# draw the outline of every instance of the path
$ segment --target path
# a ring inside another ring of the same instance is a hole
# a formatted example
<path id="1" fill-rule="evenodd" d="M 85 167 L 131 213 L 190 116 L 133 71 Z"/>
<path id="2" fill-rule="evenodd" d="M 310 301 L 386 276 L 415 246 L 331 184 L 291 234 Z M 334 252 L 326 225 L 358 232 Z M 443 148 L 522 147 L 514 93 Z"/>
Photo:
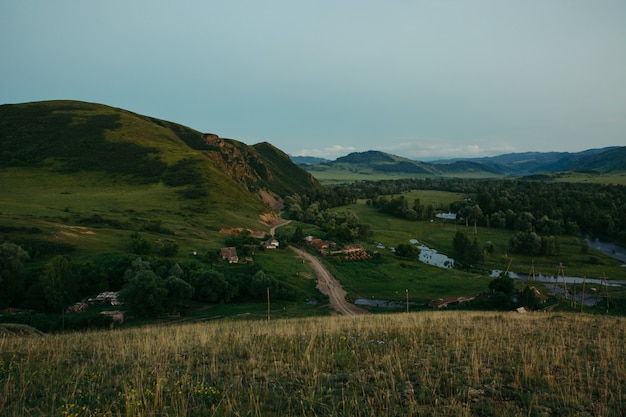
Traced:
<path id="1" fill-rule="evenodd" d="M 318 258 L 304 251 L 292 246 L 288 247 L 295 252 L 301 257 L 308 262 L 314 271 L 318 278 L 317 284 L 316 288 L 325 295 L 329 296 L 330 305 L 334 310 L 341 314 L 349 315 L 364 314 L 368 314 L 368 312 L 345 300 L 347 292 L 342 288 L 340 284 L 330 273 Z"/>
<path id="2" fill-rule="evenodd" d="M 298 254 L 302 258 L 309 263 L 318 278 L 317 284 L 316 288 L 323 294 L 329 296 L 330 305 L 334 310 L 341 314 L 349 315 L 362 314 L 368 314 L 368 312 L 345 300 L 347 292 L 342 288 L 340 284 L 330 273 L 318 258 L 304 251 L 290 245 L 289 248 Z M 289 224 L 292 220 L 286 220 L 273 226 L 270 230 L 270 235 L 274 237 L 276 228 Z"/>

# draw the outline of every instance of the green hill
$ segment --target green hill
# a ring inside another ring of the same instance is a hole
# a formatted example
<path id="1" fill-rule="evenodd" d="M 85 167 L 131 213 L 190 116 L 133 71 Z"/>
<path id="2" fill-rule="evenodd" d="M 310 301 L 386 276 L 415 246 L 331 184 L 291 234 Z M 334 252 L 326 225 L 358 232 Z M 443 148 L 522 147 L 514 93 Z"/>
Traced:
<path id="1" fill-rule="evenodd" d="M 199 132 L 181 125 L 98 104 L 70 101 L 49 101 L 0 106 L 0 226 L 8 239 L 45 241 L 50 244 L 69 245 L 85 251 L 115 250 L 130 232 L 156 233 L 151 238 L 158 240 L 160 234 L 181 240 L 182 246 L 211 245 L 220 230 L 226 228 L 268 229 L 261 219 L 280 205 L 281 198 L 295 192 L 301 192 L 320 186 L 312 176 L 292 163 L 289 157 L 268 144 L 249 146 L 237 141 Z"/>

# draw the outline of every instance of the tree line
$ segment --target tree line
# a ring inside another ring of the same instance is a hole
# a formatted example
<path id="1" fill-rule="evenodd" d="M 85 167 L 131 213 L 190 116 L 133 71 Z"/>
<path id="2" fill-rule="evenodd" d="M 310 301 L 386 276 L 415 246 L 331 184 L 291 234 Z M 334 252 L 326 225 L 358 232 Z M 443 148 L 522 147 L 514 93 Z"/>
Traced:
<path id="1" fill-rule="evenodd" d="M 626 244 L 626 186 L 610 184 L 547 182 L 530 179 L 402 179 L 379 181 L 360 181 L 349 184 L 333 185 L 306 196 L 295 195 L 285 198 L 285 212 L 289 218 L 317 225 L 333 237 L 356 239 L 366 237 L 370 230 L 368 226 L 354 220 L 352 215 L 346 214 L 344 219 L 338 218 L 331 208 L 353 203 L 360 199 L 366 199 L 367 204 L 386 214 L 410 220 L 431 220 L 438 211 L 450 211 L 456 213 L 458 222 L 463 222 L 467 226 L 496 227 L 514 232 L 508 246 L 511 251 L 532 255 L 557 256 L 560 250 L 558 236 L 563 234 L 576 235 L 583 233 Z M 419 199 L 410 200 L 403 194 L 414 190 L 431 190 L 446 191 L 465 194 L 466 198 L 444 207 L 423 204 Z M 484 253 L 489 247 L 479 248 L 480 243 L 467 238 L 458 237 L 455 245 L 460 259 L 477 259 L 478 251 Z M 352 233 L 336 233 L 348 229 Z"/>
<path id="2" fill-rule="evenodd" d="M 266 289 L 270 288 L 273 298 L 280 300 L 295 300 L 297 293 L 294 288 L 268 274 L 255 265 L 239 265 L 227 268 L 219 264 L 217 251 L 210 251 L 204 262 L 194 261 L 179 263 L 168 257 L 132 254 L 105 254 L 83 262 L 76 262 L 66 254 L 53 256 L 45 265 L 29 263 L 31 256 L 21 246 L 11 242 L 2 242 L 0 246 L 0 309 L 11 307 L 42 312 L 60 313 L 75 303 L 104 291 L 119 291 L 118 298 L 126 304 L 124 309 L 136 316 L 150 316 L 179 311 L 191 300 L 203 303 L 226 303 L 240 301 L 262 301 L 265 297 Z M 133 236 L 132 247 L 140 237 Z"/>

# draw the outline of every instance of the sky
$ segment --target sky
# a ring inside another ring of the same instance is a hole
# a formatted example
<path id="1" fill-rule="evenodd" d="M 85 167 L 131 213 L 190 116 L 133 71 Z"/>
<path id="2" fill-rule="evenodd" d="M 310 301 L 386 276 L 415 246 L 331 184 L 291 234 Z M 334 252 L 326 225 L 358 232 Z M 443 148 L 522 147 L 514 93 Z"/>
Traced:
<path id="1" fill-rule="evenodd" d="M 234 0 L 111 0 L 104 1 L 50 0 L 1 0 L 0 5 L 0 104 L 66 99 L 100 103 L 185 125 L 194 129 L 251 144 L 267 141 L 287 153 L 334 159 L 352 152 L 378 150 L 422 161 L 443 158 L 492 156 L 516 152 L 582 151 L 586 149 L 626 145 L 626 2 L 622 0 Z"/>

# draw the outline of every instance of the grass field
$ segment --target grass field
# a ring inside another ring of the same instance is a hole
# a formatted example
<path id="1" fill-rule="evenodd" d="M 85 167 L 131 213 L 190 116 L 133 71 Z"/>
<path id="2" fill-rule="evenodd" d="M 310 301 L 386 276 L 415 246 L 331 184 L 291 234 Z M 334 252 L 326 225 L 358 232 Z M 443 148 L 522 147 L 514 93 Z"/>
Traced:
<path id="1" fill-rule="evenodd" d="M 223 245 L 224 236 L 219 234 L 221 227 L 240 227 L 255 230 L 269 230 L 268 226 L 262 224 L 259 215 L 263 207 L 259 201 L 257 206 L 238 205 L 238 211 L 232 211 L 233 204 L 229 199 L 237 196 L 211 198 L 209 205 L 203 200 L 181 200 L 176 187 L 168 187 L 160 183 L 132 185 L 96 174 L 65 175 L 51 172 L 43 177 L 40 172 L 21 169 L 0 169 L 0 182 L 4 185 L 0 190 L 0 224 L 5 227 L 20 228 L 37 228 L 41 231 L 36 237 L 76 245 L 78 255 L 87 255 L 99 252 L 124 252 L 131 233 L 138 231 L 144 233 L 147 239 L 155 243 L 164 238 L 176 240 L 185 254 L 203 248 L 216 248 Z M 153 231 L 158 224 L 157 233 Z"/>
<path id="2" fill-rule="evenodd" d="M 430 174 L 405 173 L 401 172 L 395 173 L 382 172 L 369 169 L 345 169 L 333 167 L 326 167 L 321 165 L 317 165 L 313 167 L 306 167 L 307 171 L 311 173 L 319 182 L 325 185 L 348 183 L 359 181 L 375 181 L 404 179 L 421 178 L 432 178 L 436 175 Z M 471 178 L 500 178 L 500 175 L 471 173 L 459 174 L 458 173 L 449 175 L 450 178 L 456 178 L 460 177 L 468 179 Z M 440 174 L 435 177 L 441 177 Z"/>
<path id="3" fill-rule="evenodd" d="M 356 262 L 345 262 L 337 257 L 324 258 L 325 263 L 347 291 L 349 299 L 365 298 L 404 301 L 408 289 L 410 301 L 424 307 L 431 299 L 485 293 L 492 278 L 487 271 L 509 269 L 520 274 L 529 274 L 533 267 L 536 275 L 557 276 L 559 262 L 565 264 L 565 275 L 592 278 L 605 277 L 616 280 L 626 280 L 626 272 L 619 261 L 595 251 L 581 253 L 580 240 L 570 236 L 560 236 L 561 255 L 557 257 L 533 257 L 507 252 L 507 243 L 513 235 L 510 230 L 478 227 L 474 236 L 474 227 L 466 228 L 464 224 L 455 224 L 451 220 L 412 221 L 384 215 L 361 200 L 357 204 L 336 208 L 337 213 L 349 210 L 356 214 L 361 222 L 371 225 L 373 236 L 363 245 L 366 249 L 379 252 L 380 258 Z M 494 243 L 495 251 L 486 261 L 471 272 L 454 269 L 446 269 L 428 265 L 418 261 L 399 258 L 393 254 L 390 248 L 416 239 L 444 254 L 454 257 L 453 244 L 454 234 L 460 230 L 466 232 L 472 240 L 475 235 L 483 245 L 488 241 Z M 424 204 L 447 205 L 465 196 L 457 193 L 434 191 L 416 191 L 410 193 L 409 199 L 419 198 Z M 302 227 L 305 234 L 319 235 L 320 230 L 308 225 L 293 222 L 283 229 L 287 235 L 292 234 L 298 226 Z M 534 282 L 535 286 L 545 293 L 547 289 L 545 284 Z M 592 264 L 589 260 L 590 256 L 595 260 Z M 581 293 L 582 288 L 577 288 L 576 292 Z M 518 284 L 518 288 L 522 288 L 524 284 Z"/>
<path id="4" fill-rule="evenodd" d="M 23 337 L 0 337 L 0 415 L 7 417 L 28 416 L 320 416 L 594 416 L 621 417 L 626 409 L 626 323 L 623 318 L 549 313 L 534 314 L 455 312 L 424 312 L 405 314 L 275 320 L 235 320 L 171 326 L 155 326 L 124 330 Z"/>
<path id="5" fill-rule="evenodd" d="M 399 173 L 389 173 L 365 169 L 352 169 L 336 167 L 328 167 L 320 165 L 305 168 L 321 183 L 325 185 L 335 184 L 350 183 L 357 181 L 376 181 L 421 178 L 432 178 L 433 174 Z M 549 173 L 545 174 L 545 181 L 569 182 L 582 182 L 604 184 L 618 184 L 622 185 L 626 184 L 626 173 L 622 172 L 617 172 L 605 174 L 600 174 L 573 172 L 567 172 L 563 173 Z M 486 173 L 469 173 L 457 173 L 446 176 L 437 175 L 439 177 L 471 179 L 494 178 L 505 178 L 505 176 Z"/>

